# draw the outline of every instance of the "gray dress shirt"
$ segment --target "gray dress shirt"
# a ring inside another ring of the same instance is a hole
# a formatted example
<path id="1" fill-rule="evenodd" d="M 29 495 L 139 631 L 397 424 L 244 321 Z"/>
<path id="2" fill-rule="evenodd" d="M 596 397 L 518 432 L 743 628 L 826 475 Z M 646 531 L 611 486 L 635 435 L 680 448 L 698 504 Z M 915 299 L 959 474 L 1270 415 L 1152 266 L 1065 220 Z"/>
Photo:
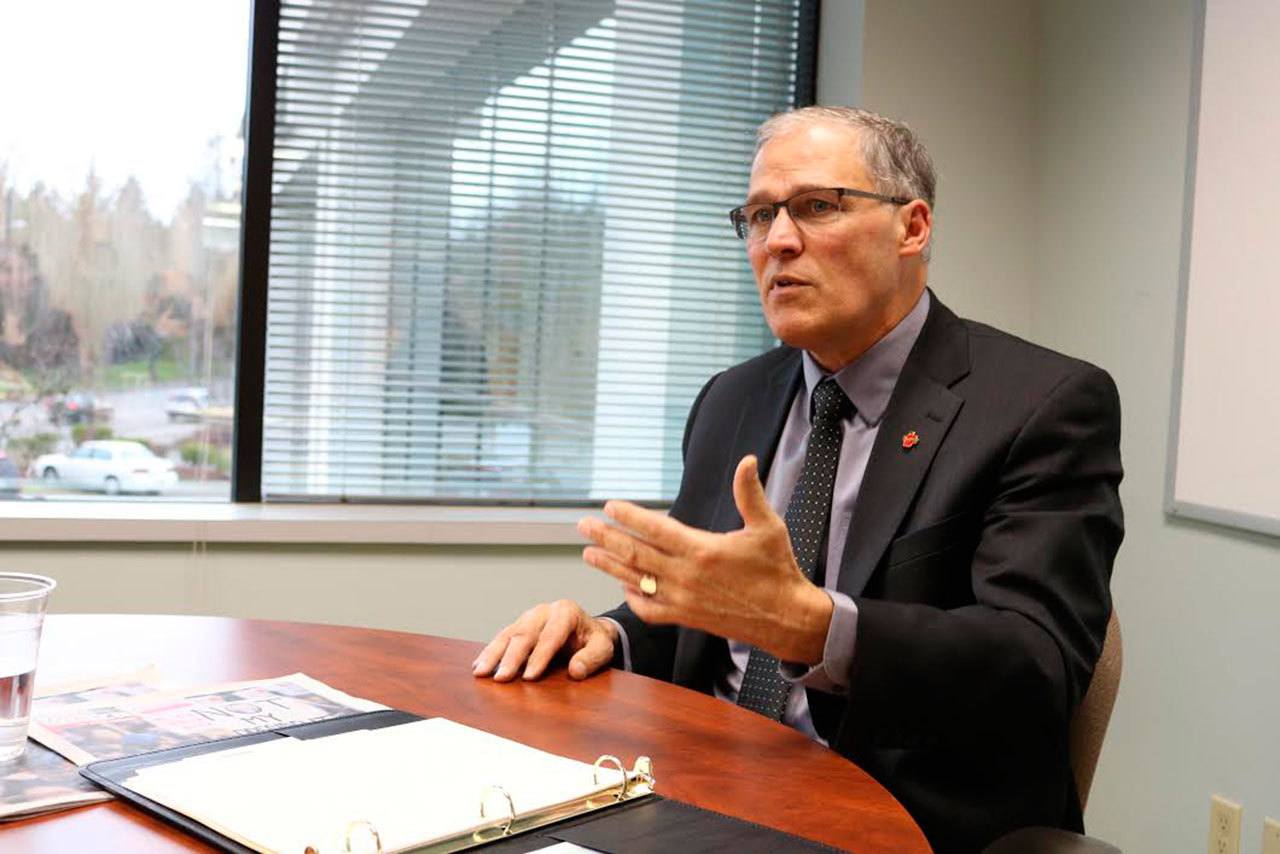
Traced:
<path id="1" fill-rule="evenodd" d="M 814 727 L 805 691 L 806 687 L 844 695 L 854 653 L 858 613 L 853 599 L 836 590 L 849 525 L 878 428 L 900 373 L 928 315 L 930 296 L 926 289 L 912 310 L 890 331 L 857 360 L 833 375 L 855 408 L 855 414 L 844 422 L 840 458 L 833 492 L 826 558 L 824 586 L 834 605 L 822 661 L 810 668 L 782 662 L 782 673 L 793 685 L 782 721 L 824 744 Z M 805 387 L 796 393 L 765 482 L 766 499 L 779 515 L 783 517 L 802 468 L 810 431 L 809 406 L 813 388 L 827 375 L 807 352 L 802 354 Z M 729 638 L 730 657 L 714 687 L 715 696 L 736 703 L 751 647 Z M 625 630 L 620 629 L 625 668 L 630 669 L 630 649 Z"/>

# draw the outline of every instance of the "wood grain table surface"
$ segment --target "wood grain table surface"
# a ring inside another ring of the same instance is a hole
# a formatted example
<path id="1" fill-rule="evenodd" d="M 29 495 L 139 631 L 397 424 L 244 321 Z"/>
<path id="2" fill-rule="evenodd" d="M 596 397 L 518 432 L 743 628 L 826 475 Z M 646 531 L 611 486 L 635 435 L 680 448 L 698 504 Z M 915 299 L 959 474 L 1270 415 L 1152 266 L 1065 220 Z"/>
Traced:
<path id="1" fill-rule="evenodd" d="M 43 685 L 157 665 L 163 677 L 181 686 L 273 677 L 300 671 L 348 693 L 424 716 L 441 716 L 589 763 L 602 754 L 614 754 L 629 764 L 638 754 L 652 757 L 660 794 L 863 854 L 926 854 L 930 850 L 920 830 L 898 802 L 881 786 L 852 763 L 785 726 L 705 695 L 633 674 L 611 671 L 579 683 L 568 679 L 561 667 L 539 682 L 500 684 L 472 677 L 469 667 L 481 644 L 417 634 L 339 626 L 208 617 L 135 615 L 50 615 L 45 628 L 36 680 Z M 210 850 L 204 844 L 124 803 L 112 802 L 0 825 L 0 851 L 34 854 L 73 852 L 166 852 Z"/>

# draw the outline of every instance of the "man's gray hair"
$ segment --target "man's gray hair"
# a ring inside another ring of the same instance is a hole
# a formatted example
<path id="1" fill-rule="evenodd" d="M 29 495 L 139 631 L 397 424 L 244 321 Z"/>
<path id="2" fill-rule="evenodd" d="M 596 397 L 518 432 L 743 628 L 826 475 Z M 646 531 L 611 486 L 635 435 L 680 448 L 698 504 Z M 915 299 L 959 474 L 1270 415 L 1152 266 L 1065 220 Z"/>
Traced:
<path id="1" fill-rule="evenodd" d="M 798 125 L 823 122 L 851 128 L 858 131 L 865 169 L 875 185 L 875 191 L 887 195 L 923 199 L 933 208 L 936 176 L 932 162 L 923 144 L 906 124 L 869 111 L 850 107 L 811 106 L 774 115 L 758 127 L 756 152 L 773 137 Z"/>

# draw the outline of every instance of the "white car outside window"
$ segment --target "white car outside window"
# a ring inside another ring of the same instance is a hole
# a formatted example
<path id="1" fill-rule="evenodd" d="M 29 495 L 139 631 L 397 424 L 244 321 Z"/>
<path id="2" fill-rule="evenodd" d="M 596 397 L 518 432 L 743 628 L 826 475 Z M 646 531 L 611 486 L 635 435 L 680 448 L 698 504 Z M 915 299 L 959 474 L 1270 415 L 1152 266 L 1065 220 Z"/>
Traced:
<path id="1" fill-rule="evenodd" d="M 175 485 L 179 479 L 172 463 L 156 456 L 144 444 L 122 440 L 96 440 L 83 443 L 71 455 L 53 454 L 40 456 L 32 466 L 33 472 L 48 481 L 61 481 L 67 486 L 89 490 L 100 490 L 109 494 L 132 493 L 158 493 Z"/>

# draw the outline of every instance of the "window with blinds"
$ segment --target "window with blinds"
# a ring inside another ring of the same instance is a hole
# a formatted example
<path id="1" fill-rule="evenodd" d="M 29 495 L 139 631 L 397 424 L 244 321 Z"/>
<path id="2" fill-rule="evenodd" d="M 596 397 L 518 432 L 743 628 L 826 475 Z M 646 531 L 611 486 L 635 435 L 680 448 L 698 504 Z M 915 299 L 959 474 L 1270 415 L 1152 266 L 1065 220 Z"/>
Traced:
<path id="1" fill-rule="evenodd" d="M 388 500 L 579 503 L 614 497 L 669 501 L 679 485 L 681 433 L 689 404 L 710 375 L 771 345 L 741 244 L 734 236 L 726 212 L 744 198 L 756 124 L 793 103 L 801 0 L 397 0 L 393 2 L 282 0 L 280 19 L 271 221 L 262 473 L 263 499 Z"/>

